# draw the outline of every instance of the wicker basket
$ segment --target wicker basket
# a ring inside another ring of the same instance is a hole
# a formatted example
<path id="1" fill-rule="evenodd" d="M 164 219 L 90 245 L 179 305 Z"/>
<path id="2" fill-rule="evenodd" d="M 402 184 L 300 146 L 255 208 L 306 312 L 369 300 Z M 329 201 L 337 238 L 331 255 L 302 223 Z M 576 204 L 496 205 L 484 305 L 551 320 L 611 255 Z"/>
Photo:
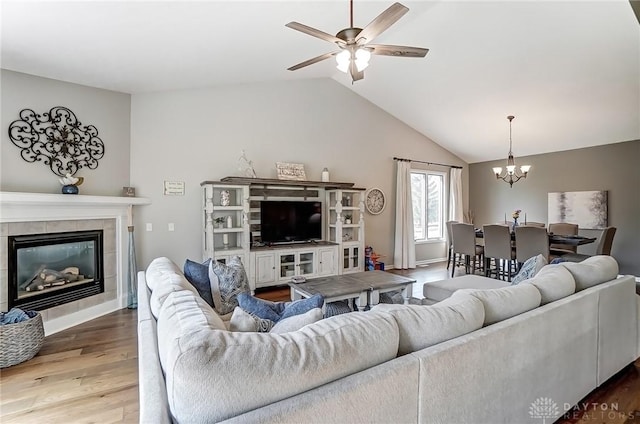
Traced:
<path id="1" fill-rule="evenodd" d="M 15 365 L 28 360 L 35 356 L 39 351 L 42 346 L 44 339 L 44 329 L 41 314 L 37 313 L 36 317 L 17 323 L 4 325 L 0 326 L 0 368 L 4 368 Z"/>

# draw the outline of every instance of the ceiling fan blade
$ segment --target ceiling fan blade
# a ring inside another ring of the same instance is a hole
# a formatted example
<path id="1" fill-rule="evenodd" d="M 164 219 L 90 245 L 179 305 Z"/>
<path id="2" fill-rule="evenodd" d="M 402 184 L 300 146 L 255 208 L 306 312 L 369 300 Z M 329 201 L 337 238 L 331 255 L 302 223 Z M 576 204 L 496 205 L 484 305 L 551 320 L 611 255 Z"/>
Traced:
<path id="1" fill-rule="evenodd" d="M 361 80 L 364 78 L 364 71 L 358 71 L 356 65 L 354 61 L 351 61 L 349 71 L 352 78 L 352 83 L 356 81 Z"/>
<path id="2" fill-rule="evenodd" d="M 360 32 L 356 38 L 359 42 L 361 39 L 363 43 L 368 43 L 387 29 L 397 21 L 410 10 L 408 8 L 399 3 L 395 3 L 379 15 Z"/>
<path id="3" fill-rule="evenodd" d="M 299 69 L 316 63 L 334 56 L 340 52 L 341 51 L 333 51 L 335 52 L 326 53 L 322 55 L 313 58 L 300 63 L 289 68 L 287 69 L 290 71 L 298 70 Z"/>
<path id="4" fill-rule="evenodd" d="M 366 44 L 367 49 L 373 49 L 372 54 L 379 55 L 383 55 L 401 57 L 411 57 L 420 58 L 425 57 L 429 50 L 424 48 L 406 46 L 388 45 L 380 45 Z"/>
<path id="5" fill-rule="evenodd" d="M 334 36 L 319 30 L 297 22 L 290 22 L 284 26 L 304 33 L 326 41 L 337 44 L 344 45 L 345 43 L 344 41 Z"/>

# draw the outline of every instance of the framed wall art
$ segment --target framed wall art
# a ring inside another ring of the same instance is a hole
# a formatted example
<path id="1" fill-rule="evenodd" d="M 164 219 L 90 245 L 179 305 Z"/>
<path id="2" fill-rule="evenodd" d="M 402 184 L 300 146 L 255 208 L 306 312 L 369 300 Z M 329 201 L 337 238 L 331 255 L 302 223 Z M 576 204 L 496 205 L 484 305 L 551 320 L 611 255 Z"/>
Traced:
<path id="1" fill-rule="evenodd" d="M 578 191 L 574 192 L 556 192 L 548 193 L 548 223 L 563 222 L 577 224 L 580 228 L 589 229 L 602 229 L 606 227 L 608 222 L 608 191 Z"/>

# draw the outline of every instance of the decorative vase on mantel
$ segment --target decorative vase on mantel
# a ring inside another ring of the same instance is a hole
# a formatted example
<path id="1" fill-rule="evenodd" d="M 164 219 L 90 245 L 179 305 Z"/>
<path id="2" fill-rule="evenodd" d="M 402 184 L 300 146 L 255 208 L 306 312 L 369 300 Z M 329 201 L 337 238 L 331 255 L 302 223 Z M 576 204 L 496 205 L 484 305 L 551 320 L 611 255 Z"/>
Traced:
<path id="1" fill-rule="evenodd" d="M 62 194 L 73 194 L 77 195 L 79 192 L 78 186 L 82 184 L 85 178 L 81 177 L 77 177 L 71 176 L 73 175 L 69 173 L 64 177 L 59 178 L 59 182 L 63 185 L 61 190 Z"/>

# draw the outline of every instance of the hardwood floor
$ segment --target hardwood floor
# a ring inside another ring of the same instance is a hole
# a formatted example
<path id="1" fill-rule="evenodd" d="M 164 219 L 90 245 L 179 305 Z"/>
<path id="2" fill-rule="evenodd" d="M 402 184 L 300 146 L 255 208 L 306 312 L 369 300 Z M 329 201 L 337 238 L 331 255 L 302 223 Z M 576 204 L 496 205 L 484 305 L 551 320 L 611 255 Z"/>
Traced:
<path id="1" fill-rule="evenodd" d="M 29 361 L 0 371 L 0 423 L 93 423 L 138 422 L 138 383 L 136 319 L 136 311 L 124 309 L 47 337 L 39 354 Z M 627 424 L 640 422 L 640 360 L 637 360 L 590 394 L 581 402 L 582 407 L 572 411 L 565 417 L 556 422 L 561 424 L 612 423 Z M 392 272 L 417 278 L 418 283 L 414 288 L 414 296 L 421 297 L 423 283 L 447 278 L 446 264 L 435 264 L 408 271 L 393 270 Z M 289 287 L 281 287 L 258 293 L 260 297 L 275 301 L 289 299 Z M 609 410 L 601 411 L 606 406 Z"/>
<path id="2" fill-rule="evenodd" d="M 138 421 L 137 311 L 124 309 L 47 337 L 38 355 L 29 361 L 2 370 L 0 374 L 0 420 L 3 424 L 14 423 L 114 423 L 119 422 L 134 423 Z"/>

